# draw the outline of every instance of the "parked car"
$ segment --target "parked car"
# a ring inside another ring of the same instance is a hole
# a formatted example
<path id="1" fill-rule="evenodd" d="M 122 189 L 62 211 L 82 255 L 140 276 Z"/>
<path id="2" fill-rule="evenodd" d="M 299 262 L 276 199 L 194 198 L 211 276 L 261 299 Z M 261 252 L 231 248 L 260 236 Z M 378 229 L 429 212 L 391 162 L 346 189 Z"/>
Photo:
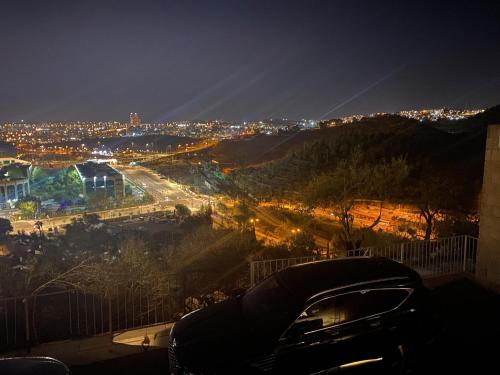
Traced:
<path id="1" fill-rule="evenodd" d="M 70 373 L 68 367 L 63 363 L 55 359 L 48 357 L 12 357 L 8 358 L 0 358 L 0 374 L 5 375 L 69 375 Z"/>
<path id="2" fill-rule="evenodd" d="M 186 315 L 172 327 L 168 354 L 172 374 L 266 373 L 315 374 L 365 372 L 398 373 L 411 369 L 420 350 L 433 338 L 438 326 L 427 289 L 423 285 L 420 276 L 413 270 L 396 262 L 383 258 L 358 257 L 315 262 L 291 267 L 272 275 L 243 294 Z"/>

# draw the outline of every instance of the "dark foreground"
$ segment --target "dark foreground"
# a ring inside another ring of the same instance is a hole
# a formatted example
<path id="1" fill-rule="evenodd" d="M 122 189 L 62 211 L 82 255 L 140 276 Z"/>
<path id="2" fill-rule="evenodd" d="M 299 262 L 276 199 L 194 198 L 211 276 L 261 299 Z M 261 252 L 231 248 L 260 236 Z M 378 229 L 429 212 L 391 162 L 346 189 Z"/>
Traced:
<path id="1" fill-rule="evenodd" d="M 500 343 L 500 296 L 492 293 L 481 288 L 469 280 L 464 279 L 448 283 L 433 290 L 442 312 L 445 324 L 444 332 L 434 345 L 430 354 L 420 364 L 419 373 L 424 374 L 438 373 L 443 374 L 469 374 L 496 373 L 500 372 L 500 354 L 498 350 Z M 108 375 L 163 374 L 168 374 L 168 362 L 166 349 L 159 349 L 127 357 L 72 368 L 72 374 L 79 375 L 93 375 L 104 374 Z"/>

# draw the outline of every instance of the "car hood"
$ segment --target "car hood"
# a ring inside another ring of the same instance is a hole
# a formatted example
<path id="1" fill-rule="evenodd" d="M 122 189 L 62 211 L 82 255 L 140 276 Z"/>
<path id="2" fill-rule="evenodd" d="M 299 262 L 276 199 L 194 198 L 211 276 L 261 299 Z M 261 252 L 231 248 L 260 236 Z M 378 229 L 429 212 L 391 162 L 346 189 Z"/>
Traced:
<path id="1" fill-rule="evenodd" d="M 180 321 L 176 322 L 171 332 L 170 341 L 179 363 L 190 368 L 205 367 L 229 361 L 227 360 L 241 361 L 243 357 L 251 352 L 250 348 L 254 341 L 251 334 L 252 330 L 242 315 L 239 300 L 232 298 L 227 300 L 190 313 L 184 316 Z"/>

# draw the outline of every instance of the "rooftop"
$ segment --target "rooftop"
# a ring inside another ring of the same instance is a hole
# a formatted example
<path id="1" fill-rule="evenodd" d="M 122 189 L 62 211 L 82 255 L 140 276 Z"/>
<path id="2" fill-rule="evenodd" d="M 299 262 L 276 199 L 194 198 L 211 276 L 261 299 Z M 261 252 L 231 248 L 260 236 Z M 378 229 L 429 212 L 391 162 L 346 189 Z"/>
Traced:
<path id="1" fill-rule="evenodd" d="M 0 181 L 4 181 L 23 180 L 29 178 L 29 165 L 17 163 L 14 163 L 0 166 Z"/>
<path id="2" fill-rule="evenodd" d="M 109 177 L 113 177 L 121 175 L 118 171 L 108 165 L 109 164 L 92 162 L 88 162 L 77 164 L 75 166 L 78 172 L 82 178 L 86 178 L 103 177 L 105 176 Z"/>

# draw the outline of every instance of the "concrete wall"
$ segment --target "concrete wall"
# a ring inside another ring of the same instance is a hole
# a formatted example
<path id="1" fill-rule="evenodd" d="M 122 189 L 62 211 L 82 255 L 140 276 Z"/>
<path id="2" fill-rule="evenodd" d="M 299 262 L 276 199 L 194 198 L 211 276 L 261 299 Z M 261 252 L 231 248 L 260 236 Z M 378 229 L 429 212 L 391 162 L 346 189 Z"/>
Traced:
<path id="1" fill-rule="evenodd" d="M 147 335 L 149 341 L 148 350 L 163 348 L 168 346 L 169 333 L 173 323 L 163 323 L 152 326 L 130 330 L 124 332 L 91 337 L 78 340 L 71 340 L 59 341 L 42 344 L 32 347 L 29 355 L 34 356 L 47 356 L 58 359 L 69 366 L 82 365 L 93 363 L 136 354 L 144 352 L 143 344 Z M 3 353 L 2 357 L 22 356 L 26 355 L 26 350 L 18 350 L 13 352 Z"/>
<path id="2" fill-rule="evenodd" d="M 485 164 L 482 190 L 481 194 L 480 217 L 480 231 L 476 273 L 477 279 L 486 286 L 500 291 L 500 125 L 491 125 L 488 129 L 488 133 L 486 145 Z"/>

